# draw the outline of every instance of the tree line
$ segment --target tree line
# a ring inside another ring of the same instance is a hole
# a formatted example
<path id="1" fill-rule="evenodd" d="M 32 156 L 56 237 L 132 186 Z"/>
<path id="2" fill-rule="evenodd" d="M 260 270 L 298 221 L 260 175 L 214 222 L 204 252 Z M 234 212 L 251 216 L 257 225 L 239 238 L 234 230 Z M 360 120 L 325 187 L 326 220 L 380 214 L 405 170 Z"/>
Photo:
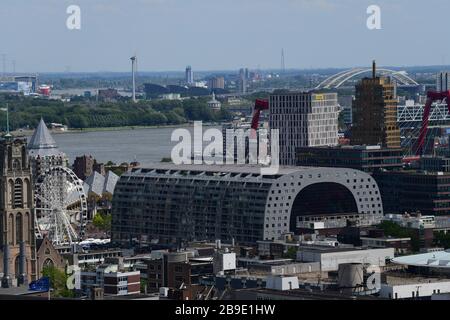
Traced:
<path id="1" fill-rule="evenodd" d="M 48 123 L 60 123 L 76 129 L 106 127 L 133 126 L 174 125 L 185 123 L 190 121 L 199 120 L 206 122 L 215 122 L 228 121 L 232 119 L 232 114 L 224 108 L 218 111 L 211 110 L 207 105 L 208 98 L 193 98 L 180 101 L 176 100 L 141 101 L 134 103 L 130 101 L 104 102 L 98 103 L 88 100 L 67 102 L 16 96 L 4 97 L 0 98 L 0 107 L 5 108 L 7 102 L 9 107 L 9 115 L 10 129 L 14 130 L 22 128 L 35 128 L 41 117 Z M 0 128 L 4 131 L 6 127 L 6 112 L 0 112 Z"/>

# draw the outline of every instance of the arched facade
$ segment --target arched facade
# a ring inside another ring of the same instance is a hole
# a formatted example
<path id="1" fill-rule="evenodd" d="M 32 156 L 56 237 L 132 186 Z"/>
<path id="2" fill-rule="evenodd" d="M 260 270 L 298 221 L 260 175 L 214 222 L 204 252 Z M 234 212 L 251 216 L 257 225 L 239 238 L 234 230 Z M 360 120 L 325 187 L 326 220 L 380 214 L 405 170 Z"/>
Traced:
<path id="1" fill-rule="evenodd" d="M 30 237 L 31 232 L 30 232 L 32 225 L 31 214 L 28 212 L 26 212 L 24 216 L 23 226 L 25 233 L 24 231 L 23 240 L 28 244 L 29 244 L 31 240 Z"/>
<path id="2" fill-rule="evenodd" d="M 20 255 L 17 255 L 14 260 L 14 273 L 17 279 L 20 275 Z"/>
<path id="3" fill-rule="evenodd" d="M 122 175 L 115 189 L 113 200 L 113 213 L 112 241 L 118 243 L 130 243 L 130 238 L 145 241 L 156 239 L 167 242 L 175 242 L 179 240 L 210 240 L 221 239 L 225 241 L 234 240 L 239 243 L 255 243 L 256 241 L 278 239 L 287 233 L 296 231 L 297 224 L 307 224 L 311 221 L 324 223 L 329 228 L 341 228 L 346 226 L 348 219 L 360 226 L 368 226 L 379 223 L 383 215 L 382 203 L 379 189 L 375 181 L 370 175 L 357 170 L 341 168 L 281 167 L 276 175 L 263 175 L 259 166 L 209 166 L 158 164 L 148 168 L 140 168 Z"/>
<path id="4" fill-rule="evenodd" d="M 33 198 L 32 200 L 33 195 L 32 188 L 31 184 L 30 179 L 26 178 L 24 179 L 23 188 L 23 195 L 24 207 L 31 207 L 33 204 Z"/>
<path id="5" fill-rule="evenodd" d="M 20 213 L 16 213 L 15 222 L 16 229 L 15 230 L 16 235 L 15 236 L 15 244 L 18 245 L 23 241 L 23 236 L 24 230 L 22 213 L 18 212 Z"/>
<path id="6" fill-rule="evenodd" d="M 24 194 L 23 183 L 22 179 L 18 178 L 14 180 L 14 186 L 13 190 L 11 190 L 13 194 L 12 196 L 13 198 L 13 207 L 16 208 L 24 208 Z"/>
<path id="7" fill-rule="evenodd" d="M 45 238 L 37 240 L 36 259 L 37 257 L 37 273 L 38 277 L 41 277 L 45 267 L 52 266 L 64 271 L 65 264 L 64 260 L 52 244 L 48 237 L 43 237 Z"/>
<path id="8" fill-rule="evenodd" d="M 318 183 L 312 184 L 302 189 L 295 198 L 293 204 L 289 223 L 291 231 L 296 230 L 297 226 L 297 218 L 307 219 L 308 217 L 321 216 L 348 215 L 358 214 L 357 203 L 350 190 L 341 184 L 330 182 L 320 182 Z"/>
<path id="9" fill-rule="evenodd" d="M 12 213 L 10 213 L 8 219 L 8 230 L 7 241 L 9 245 L 14 245 L 15 239 L 15 221 L 14 214 Z"/>
<path id="10" fill-rule="evenodd" d="M 363 172 L 357 170 L 341 168 L 300 168 L 292 173 L 284 175 L 273 183 L 269 193 L 265 212 L 264 239 L 268 240 L 277 239 L 283 234 L 295 231 L 290 229 L 291 225 L 291 216 L 293 209 L 294 201 L 303 195 L 301 192 L 311 186 L 318 184 L 327 185 L 323 183 L 339 185 L 349 191 L 353 198 L 357 207 L 357 212 L 342 213 L 342 212 L 307 215 L 309 220 L 303 219 L 305 223 L 309 221 L 321 222 L 326 221 L 331 223 L 331 219 L 335 220 L 336 227 L 344 227 L 347 219 L 353 219 L 357 220 L 362 224 L 370 225 L 380 221 L 383 214 L 383 207 L 380 192 L 377 184 L 371 176 Z M 295 216 L 301 216 L 301 213 L 295 212 Z M 328 190 L 325 189 L 320 191 L 325 194 Z M 343 222 L 339 222 L 340 218 Z"/>
<path id="11" fill-rule="evenodd" d="M 12 208 L 14 204 L 13 205 L 14 199 L 13 193 L 14 187 L 14 180 L 12 179 L 8 179 L 7 199 L 7 205 L 11 208 Z"/>
<path id="12" fill-rule="evenodd" d="M 48 258 L 44 261 L 43 266 L 43 268 L 48 267 L 53 267 L 54 265 L 54 263 L 52 259 Z"/>

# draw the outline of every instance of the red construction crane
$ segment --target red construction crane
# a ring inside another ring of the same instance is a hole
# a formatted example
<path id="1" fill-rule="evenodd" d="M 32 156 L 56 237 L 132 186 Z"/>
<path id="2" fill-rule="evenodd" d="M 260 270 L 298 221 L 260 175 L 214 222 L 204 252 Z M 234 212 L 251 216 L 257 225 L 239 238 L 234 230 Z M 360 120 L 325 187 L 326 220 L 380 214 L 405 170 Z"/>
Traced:
<path id="1" fill-rule="evenodd" d="M 262 99 L 256 99 L 255 101 L 254 112 L 251 125 L 251 128 L 255 130 L 255 131 L 258 129 L 260 116 L 261 111 L 269 109 L 269 104 L 268 100 Z"/>
<path id="2" fill-rule="evenodd" d="M 449 112 L 450 112 L 450 91 L 439 92 L 429 91 L 427 94 L 427 99 L 424 111 L 422 120 L 422 124 L 419 135 L 416 145 L 416 153 L 415 151 L 416 156 L 420 156 L 423 152 L 423 148 L 427 132 L 429 122 L 429 118 L 432 104 L 436 101 L 442 101 L 446 100 Z"/>

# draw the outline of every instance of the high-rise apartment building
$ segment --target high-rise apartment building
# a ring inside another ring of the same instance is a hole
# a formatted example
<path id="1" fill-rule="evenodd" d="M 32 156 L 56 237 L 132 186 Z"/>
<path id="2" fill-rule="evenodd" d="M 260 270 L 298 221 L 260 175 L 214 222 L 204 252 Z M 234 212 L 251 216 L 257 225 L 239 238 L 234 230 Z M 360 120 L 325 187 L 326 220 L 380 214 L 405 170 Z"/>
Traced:
<path id="1" fill-rule="evenodd" d="M 356 86 L 356 91 L 352 109 L 353 114 L 352 119 L 353 122 L 351 144 L 356 145 L 381 145 L 390 148 L 400 148 L 400 130 L 397 123 L 397 112 L 396 87 L 395 83 L 389 77 L 376 77 L 376 66 L 374 61 L 373 65 L 372 78 L 363 78 Z"/>
<path id="2" fill-rule="evenodd" d="M 222 77 L 215 77 L 210 80 L 210 88 L 213 89 L 224 89 L 225 87 L 225 81 L 224 77 L 220 76 Z"/>
<path id="3" fill-rule="evenodd" d="M 279 153 L 280 165 L 296 165 L 296 149 L 300 147 L 333 146 L 338 145 L 338 108 L 337 93 L 294 92 L 283 92 L 270 95 L 269 102 L 270 117 L 269 122 L 270 129 L 279 129 Z"/>
<path id="4" fill-rule="evenodd" d="M 194 84 L 194 77 L 193 73 L 192 68 L 191 66 L 187 66 L 185 72 L 185 80 L 186 84 L 190 85 Z"/>
<path id="5" fill-rule="evenodd" d="M 239 76 L 238 80 L 239 90 L 240 93 L 246 93 L 247 91 L 248 70 L 247 68 L 241 68 L 239 72 Z"/>
<path id="6" fill-rule="evenodd" d="M 441 92 L 450 90 L 450 72 L 441 72 L 437 74 L 436 91 Z"/>

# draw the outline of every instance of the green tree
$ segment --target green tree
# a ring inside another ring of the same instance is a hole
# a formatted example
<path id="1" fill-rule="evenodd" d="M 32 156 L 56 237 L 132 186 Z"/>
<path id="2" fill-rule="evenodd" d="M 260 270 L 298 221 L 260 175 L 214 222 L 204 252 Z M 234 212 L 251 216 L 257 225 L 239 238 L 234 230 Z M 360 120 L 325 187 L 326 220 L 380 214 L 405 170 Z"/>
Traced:
<path id="1" fill-rule="evenodd" d="M 59 269 L 54 266 L 45 266 L 42 273 L 44 277 L 49 277 L 50 281 L 50 285 L 53 290 L 52 296 L 57 297 L 74 297 L 74 291 L 67 288 L 67 283 L 68 275 L 64 271 Z"/>
<path id="2" fill-rule="evenodd" d="M 96 228 L 101 229 L 103 229 L 105 221 L 104 220 L 103 216 L 99 213 L 95 215 L 93 219 L 93 224 Z"/>
<path id="3" fill-rule="evenodd" d="M 436 245 L 443 247 L 446 249 L 450 248 L 450 233 L 440 232 L 435 232 L 434 235 L 434 240 Z"/>
<path id="4" fill-rule="evenodd" d="M 296 259 L 297 255 L 297 250 L 299 250 L 295 247 L 289 247 L 287 251 L 283 254 L 284 258 L 291 259 Z"/>
<path id="5" fill-rule="evenodd" d="M 107 214 L 100 212 L 96 214 L 93 220 L 93 225 L 97 228 L 106 232 L 109 232 L 111 229 L 112 220 L 112 216 L 109 214 Z"/>
<path id="6" fill-rule="evenodd" d="M 69 123 L 70 127 L 80 129 L 89 127 L 89 123 L 86 117 L 86 116 L 80 114 L 76 114 L 74 115 L 70 115 L 68 118 Z"/>
<path id="7" fill-rule="evenodd" d="M 111 230 L 112 220 L 112 215 L 110 214 L 105 214 L 103 218 L 104 219 L 103 228 L 104 231 L 109 232 Z"/>
<path id="8" fill-rule="evenodd" d="M 386 236 L 396 237 L 400 238 L 404 238 L 408 237 L 411 238 L 411 246 L 413 251 L 419 251 L 420 249 L 420 241 L 419 237 L 416 232 L 415 233 L 413 229 L 405 228 L 391 221 L 383 221 L 379 226 L 384 232 Z"/>

